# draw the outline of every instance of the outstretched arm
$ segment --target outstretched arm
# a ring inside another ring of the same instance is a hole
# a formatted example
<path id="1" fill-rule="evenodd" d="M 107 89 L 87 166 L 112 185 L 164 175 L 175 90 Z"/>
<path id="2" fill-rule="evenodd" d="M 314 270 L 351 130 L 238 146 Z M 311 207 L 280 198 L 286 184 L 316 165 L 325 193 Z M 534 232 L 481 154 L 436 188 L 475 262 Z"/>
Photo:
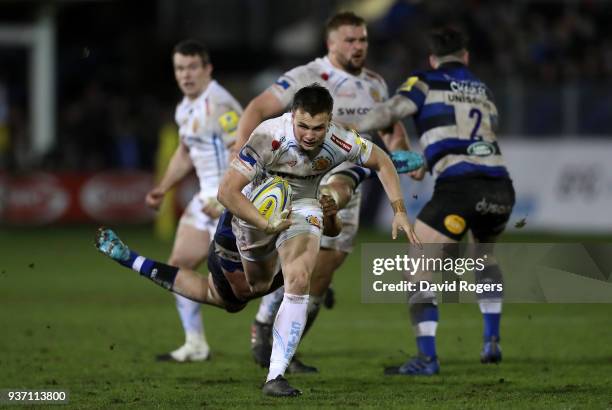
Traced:
<path id="1" fill-rule="evenodd" d="M 194 167 L 187 148 L 183 143 L 180 143 L 172 157 L 170 162 L 161 180 L 156 187 L 147 193 L 145 200 L 147 206 L 154 209 L 158 209 L 166 193 L 177 183 L 185 177 L 188 173 L 192 171 Z"/>
<path id="2" fill-rule="evenodd" d="M 414 232 L 408 219 L 406 210 L 400 185 L 399 177 L 391 160 L 385 152 L 377 146 L 373 146 L 371 154 L 369 158 L 363 165 L 369 168 L 374 169 L 377 173 L 393 209 L 394 215 L 392 226 L 392 235 L 393 239 L 397 239 L 397 230 L 403 230 L 406 234 L 407 238 L 411 243 L 416 244 L 420 243 Z"/>
<path id="3" fill-rule="evenodd" d="M 370 132 L 376 130 L 380 130 L 388 127 L 402 119 L 417 112 L 418 107 L 416 105 L 412 100 L 401 95 L 396 95 L 381 104 L 376 104 L 374 108 L 368 112 L 368 114 L 356 125 L 358 129 L 364 132 Z"/>

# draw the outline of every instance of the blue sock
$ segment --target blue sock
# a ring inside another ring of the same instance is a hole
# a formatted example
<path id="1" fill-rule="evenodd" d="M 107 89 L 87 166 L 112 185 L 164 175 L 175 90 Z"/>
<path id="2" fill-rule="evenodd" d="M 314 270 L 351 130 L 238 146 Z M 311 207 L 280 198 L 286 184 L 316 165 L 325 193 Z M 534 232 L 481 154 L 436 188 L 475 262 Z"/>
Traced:
<path id="1" fill-rule="evenodd" d="M 437 305 L 428 303 L 418 304 L 413 306 L 412 315 L 414 322 L 416 322 L 416 331 L 417 335 L 416 340 L 417 348 L 420 355 L 431 357 L 433 359 L 437 358 L 435 333 L 436 335 L 437 323 L 439 318 Z"/>
<path id="2" fill-rule="evenodd" d="M 129 258 L 124 261 L 117 261 L 122 265 L 140 273 L 140 275 L 148 278 L 159 285 L 169 290 L 173 289 L 174 282 L 179 269 L 180 268 L 172 266 L 146 258 L 130 250 Z"/>
<path id="3" fill-rule="evenodd" d="M 433 359 L 437 357 L 436 349 L 435 336 L 418 336 L 416 339 L 417 346 L 419 354 L 427 356 Z"/>
<path id="4" fill-rule="evenodd" d="M 501 313 L 484 313 L 483 316 L 484 327 L 483 336 L 484 341 L 486 342 L 490 341 L 492 337 L 495 337 L 498 342 L 500 339 L 500 323 Z"/>
<path id="5" fill-rule="evenodd" d="M 131 250 L 130 249 L 130 254 L 128 259 L 124 261 L 117 261 L 122 265 L 138 272 L 142 275 L 150 278 L 153 269 L 156 262 L 152 260 L 142 257 L 137 253 Z M 135 267 L 134 263 L 140 256 L 141 260 Z"/>

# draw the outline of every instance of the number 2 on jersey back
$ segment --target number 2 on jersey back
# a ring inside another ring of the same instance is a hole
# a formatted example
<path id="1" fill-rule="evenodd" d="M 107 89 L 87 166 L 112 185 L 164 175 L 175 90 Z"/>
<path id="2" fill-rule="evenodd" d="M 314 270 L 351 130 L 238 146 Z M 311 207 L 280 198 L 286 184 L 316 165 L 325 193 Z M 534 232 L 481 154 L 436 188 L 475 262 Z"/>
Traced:
<path id="1" fill-rule="evenodd" d="M 470 137 L 473 140 L 478 139 L 482 139 L 482 137 L 478 136 L 478 131 L 480 127 L 482 119 L 482 113 L 479 109 L 475 108 L 472 108 L 469 113 L 469 118 L 477 117 L 476 118 L 476 120 L 471 132 Z"/>

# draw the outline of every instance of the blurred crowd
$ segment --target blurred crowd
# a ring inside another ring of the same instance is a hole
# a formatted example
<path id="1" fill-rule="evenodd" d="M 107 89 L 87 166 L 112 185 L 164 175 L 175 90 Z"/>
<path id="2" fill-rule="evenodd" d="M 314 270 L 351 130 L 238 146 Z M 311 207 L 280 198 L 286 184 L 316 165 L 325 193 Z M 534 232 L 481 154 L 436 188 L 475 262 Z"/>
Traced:
<path id="1" fill-rule="evenodd" d="M 412 69 L 426 69 L 427 46 L 426 33 L 430 26 L 451 22 L 462 27 L 469 34 L 472 69 L 494 90 L 501 115 L 501 134 L 508 137 L 610 135 L 607 118 L 612 104 L 612 29 L 607 20 L 612 13 L 612 3 L 601 1 L 441 1 L 394 1 L 381 14 L 369 16 L 370 42 L 369 65 L 384 76 L 392 89 L 401 83 Z M 120 44 L 101 35 L 93 35 L 86 49 L 68 32 L 63 32 L 62 22 L 66 19 L 59 10 L 58 17 L 57 145 L 42 161 L 31 157 L 29 143 L 27 76 L 5 68 L 0 73 L 0 169 L 25 170 L 35 166 L 54 169 L 153 168 L 159 128 L 173 120 L 174 105 L 181 97 L 174 85 L 169 52 L 174 41 L 183 36 L 183 32 L 161 42 L 151 38 L 155 32 L 155 19 L 145 15 L 138 28 L 117 32 Z M 290 58 L 273 49 L 260 50 L 244 47 L 224 49 L 213 43 L 210 48 L 217 76 L 244 105 L 262 88 L 261 72 L 278 73 L 324 53 L 322 36 L 315 50 L 307 50 Z M 7 62 L 13 66 L 27 63 L 27 55 L 10 53 Z M 286 27 L 279 27 L 279 31 L 267 30 L 270 44 Z M 300 16 L 317 29 L 321 20 Z M 109 27 L 92 23 L 91 30 Z M 8 55 L 0 47 L 0 57 Z M 299 21 L 290 21 L 295 27 Z"/>

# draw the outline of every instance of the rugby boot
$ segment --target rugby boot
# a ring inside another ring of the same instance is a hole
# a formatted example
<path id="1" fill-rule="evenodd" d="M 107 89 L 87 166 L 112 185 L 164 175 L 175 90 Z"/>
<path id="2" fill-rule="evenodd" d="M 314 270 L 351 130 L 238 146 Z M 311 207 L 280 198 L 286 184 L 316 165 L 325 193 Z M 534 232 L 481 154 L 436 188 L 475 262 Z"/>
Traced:
<path id="1" fill-rule="evenodd" d="M 302 393 L 301 391 L 291 386 L 288 382 L 283 376 L 279 375 L 274 379 L 268 381 L 263 385 L 262 391 L 265 395 L 277 397 L 293 397 L 301 395 Z"/>
<path id="2" fill-rule="evenodd" d="M 128 260 L 130 256 L 130 250 L 121 240 L 113 230 L 101 226 L 96 232 L 95 241 L 95 246 L 100 252 L 114 260 L 120 262 L 124 262 Z"/>
<path id="3" fill-rule="evenodd" d="M 439 363 L 437 359 L 428 356 L 420 355 L 412 358 L 402 365 L 398 367 L 398 366 L 389 367 L 385 369 L 385 374 L 390 375 L 426 376 L 430 376 L 439 373 Z"/>
<path id="4" fill-rule="evenodd" d="M 206 342 L 195 343 L 189 341 L 174 351 L 156 356 L 156 361 L 164 361 L 181 363 L 190 362 L 199 362 L 208 360 L 210 357 L 210 348 Z"/>
<path id="5" fill-rule="evenodd" d="M 489 341 L 485 342 L 481 351 L 480 356 L 481 363 L 485 364 L 490 363 L 498 363 L 502 361 L 502 354 L 501 347 L 499 344 L 499 342 L 494 335 Z"/>

